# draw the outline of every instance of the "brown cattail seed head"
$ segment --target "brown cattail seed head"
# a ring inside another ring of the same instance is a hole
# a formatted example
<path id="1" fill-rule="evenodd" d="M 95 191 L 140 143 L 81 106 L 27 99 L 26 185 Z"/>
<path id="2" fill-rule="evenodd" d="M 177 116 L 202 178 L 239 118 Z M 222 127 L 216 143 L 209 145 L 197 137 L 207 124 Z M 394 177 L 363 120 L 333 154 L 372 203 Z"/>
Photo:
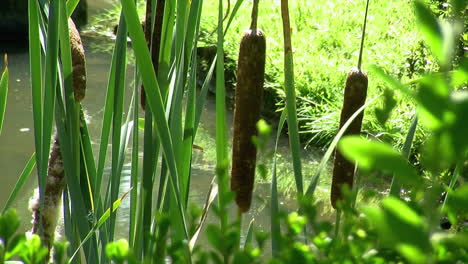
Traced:
<path id="1" fill-rule="evenodd" d="M 259 28 L 254 31 L 248 29 L 244 34 L 241 41 L 238 61 L 237 82 L 235 93 L 234 125 L 231 182 L 231 190 L 236 193 L 236 202 L 241 212 L 246 212 L 250 207 L 254 182 L 256 158 L 256 148 L 251 138 L 257 133 L 256 128 L 256 124 L 259 120 L 262 101 L 264 79 L 265 65 L 266 41 L 263 33 Z"/>
<path id="2" fill-rule="evenodd" d="M 349 118 L 361 107 L 364 105 L 366 99 L 368 83 L 367 75 L 359 69 L 353 68 L 348 74 L 345 88 L 343 105 L 340 120 L 340 128 L 344 125 Z M 353 185 L 355 165 L 344 158 L 342 154 L 337 150 L 335 150 L 332 185 L 331 190 L 331 202 L 333 207 L 336 208 L 336 201 L 343 199 L 343 195 L 341 189 L 344 184 L 347 184 L 351 189 Z M 362 125 L 363 113 L 361 113 L 353 121 L 345 132 L 343 136 L 360 134 Z"/>
<path id="3" fill-rule="evenodd" d="M 85 54 L 80 35 L 73 22 L 70 18 L 68 21 L 69 27 L 69 32 L 71 51 L 72 62 L 73 72 L 73 89 L 74 93 L 75 101 L 79 102 L 85 97 L 86 87 L 86 71 Z"/>

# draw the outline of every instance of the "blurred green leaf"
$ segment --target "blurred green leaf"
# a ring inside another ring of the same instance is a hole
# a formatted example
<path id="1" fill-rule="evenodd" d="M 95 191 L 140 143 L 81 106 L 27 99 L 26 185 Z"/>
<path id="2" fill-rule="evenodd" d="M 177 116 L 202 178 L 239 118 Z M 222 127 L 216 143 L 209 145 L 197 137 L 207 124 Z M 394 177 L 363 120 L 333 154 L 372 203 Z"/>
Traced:
<path id="1" fill-rule="evenodd" d="M 22 250 L 18 252 L 18 257 L 19 255 L 20 259 L 27 263 L 33 264 L 37 263 L 41 263 L 42 261 L 46 256 L 49 252 L 48 249 L 42 246 L 40 237 L 36 234 L 33 234 L 32 236 L 27 239 L 23 245 L 23 249 Z"/>
<path id="2" fill-rule="evenodd" d="M 456 88 L 461 86 L 464 85 L 466 86 L 468 83 L 468 58 L 464 57 L 460 59 L 461 60 L 459 68 L 453 71 L 452 78 L 452 85 Z"/>
<path id="3" fill-rule="evenodd" d="M 414 92 L 409 89 L 407 85 L 402 84 L 400 81 L 389 75 L 381 68 L 379 66 L 373 65 L 369 69 L 385 82 L 392 88 L 396 90 L 398 90 L 404 94 L 412 98 L 416 98 Z"/>
<path id="4" fill-rule="evenodd" d="M 223 239 L 222 232 L 218 226 L 214 225 L 208 225 L 206 229 L 206 235 L 208 240 L 214 248 L 216 248 L 218 251 L 223 252 Z"/>
<path id="5" fill-rule="evenodd" d="M 421 158 L 421 162 L 423 167 L 434 172 L 439 172 L 445 169 L 448 169 L 455 160 L 455 151 L 453 147 L 452 140 L 453 138 L 448 131 L 443 131 L 432 134 L 426 141 L 423 147 Z"/>
<path id="6" fill-rule="evenodd" d="M 67 250 L 69 246 L 69 242 L 65 242 L 55 242 L 54 245 L 54 252 L 53 259 L 55 264 L 63 264 L 67 263 L 68 259 L 67 254 Z"/>
<path id="7" fill-rule="evenodd" d="M 401 245 L 408 245 L 424 252 L 426 252 L 430 247 L 427 230 L 421 217 L 403 201 L 393 197 L 389 197 L 382 201 L 380 208 L 367 208 L 363 211 L 370 221 L 370 222 L 377 230 L 380 239 L 388 246 L 397 248 Z"/>
<path id="8" fill-rule="evenodd" d="M 3 240 L 7 246 L 8 242 L 12 237 L 17 230 L 20 224 L 19 218 L 15 209 L 10 209 L 3 213 L 0 217 L 0 239 Z"/>
<path id="9" fill-rule="evenodd" d="M 463 159 L 465 154 L 468 147 L 468 128 L 467 124 L 468 110 L 468 92 L 467 90 L 453 92 L 450 96 L 450 100 L 451 106 L 454 112 L 455 120 L 451 128 L 451 136 L 453 137 L 452 142 L 455 153 L 457 159 Z"/>
<path id="10" fill-rule="evenodd" d="M 338 148 L 345 157 L 351 161 L 356 162 L 359 168 L 367 171 L 374 170 L 380 170 L 388 172 L 392 172 L 399 178 L 401 183 L 415 187 L 419 187 L 421 183 L 420 178 L 413 167 L 409 165 L 406 159 L 399 153 L 393 149 L 390 145 L 379 142 L 369 141 L 357 136 L 349 136 L 343 138 L 338 145 Z"/>
<path id="11" fill-rule="evenodd" d="M 26 238 L 25 234 L 21 234 L 16 236 L 10 241 L 8 245 L 5 245 L 6 248 L 7 246 L 7 251 L 5 255 L 5 260 L 7 260 L 13 257 L 18 255 L 18 253 L 22 251 L 24 247 L 24 243 L 26 242 Z"/>
<path id="12" fill-rule="evenodd" d="M 443 39 L 442 30 L 439 24 L 429 8 L 424 3 L 420 1 L 415 1 L 415 11 L 419 27 L 423 35 L 430 47 L 433 53 L 440 62 L 444 62 L 446 54 L 444 54 L 443 47 Z"/>
<path id="13" fill-rule="evenodd" d="M 0 136 L 1 134 L 2 128 L 6 106 L 8 90 L 8 81 L 9 77 L 8 66 L 7 57 L 5 54 L 5 60 L 4 58 L 5 64 L 5 68 L 1 77 L 0 82 Z"/>
<path id="14" fill-rule="evenodd" d="M 426 253 L 417 248 L 412 245 L 406 244 L 398 244 L 397 249 L 410 263 L 419 264 L 427 263 L 427 257 Z"/>
<path id="15" fill-rule="evenodd" d="M 451 122 L 454 117 L 449 108 L 449 89 L 445 80 L 439 75 L 431 75 L 421 79 L 417 95 L 417 99 L 420 107 L 419 111 L 421 122 L 431 130 L 436 130 Z"/>
<path id="16" fill-rule="evenodd" d="M 464 0 L 453 0 L 451 1 L 453 14 L 456 16 L 463 16 L 463 11 L 466 10 L 468 3 L 468 1 Z"/>
<path id="17" fill-rule="evenodd" d="M 383 97 L 384 95 L 383 107 L 381 108 L 376 108 L 375 110 L 375 114 L 377 119 L 380 124 L 380 125 L 384 126 L 388 119 L 389 119 L 391 112 L 395 107 L 397 103 L 394 97 L 394 93 L 392 90 L 386 89 L 384 91 Z"/>
<path id="18" fill-rule="evenodd" d="M 288 215 L 287 220 L 289 228 L 296 234 L 299 234 L 302 230 L 304 227 L 306 223 L 306 218 L 302 216 L 301 216 L 296 212 L 292 212 L 292 213 Z"/>
<path id="19" fill-rule="evenodd" d="M 106 254 L 108 258 L 117 262 L 118 263 L 123 261 L 127 259 L 129 255 L 130 250 L 129 247 L 127 240 L 123 239 L 119 239 L 119 240 L 108 244 L 106 247 Z"/>
<path id="20" fill-rule="evenodd" d="M 447 192 L 451 199 L 447 199 L 447 201 L 444 208 L 448 215 L 449 219 L 452 224 L 457 224 L 460 220 L 464 221 L 468 215 L 468 184 L 464 184 L 454 191 L 450 190 Z"/>

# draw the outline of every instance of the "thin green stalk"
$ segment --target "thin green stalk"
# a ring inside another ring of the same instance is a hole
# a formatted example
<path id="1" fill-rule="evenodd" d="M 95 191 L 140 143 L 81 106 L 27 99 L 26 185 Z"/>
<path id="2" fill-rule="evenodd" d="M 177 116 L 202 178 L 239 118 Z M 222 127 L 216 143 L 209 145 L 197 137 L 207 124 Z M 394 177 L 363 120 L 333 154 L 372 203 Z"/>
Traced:
<path id="1" fill-rule="evenodd" d="M 42 155 L 41 151 L 42 147 L 42 63 L 41 61 L 42 57 L 39 30 L 39 13 L 37 0 L 28 0 L 29 34 L 29 56 L 32 96 L 33 117 L 34 123 L 34 133 L 36 154 L 36 163 L 39 171 L 42 170 L 38 167 L 43 166 L 41 159 Z"/>
<path id="2" fill-rule="evenodd" d="M 130 215 L 129 240 L 129 244 L 134 250 L 135 254 L 141 253 L 141 243 L 136 239 L 139 232 L 140 234 L 142 230 L 141 227 L 141 202 L 138 198 L 138 193 L 141 192 L 139 184 L 138 185 L 139 180 L 138 176 L 139 168 L 139 159 L 138 155 L 139 151 L 139 128 L 138 123 L 139 117 L 138 104 L 138 100 L 134 100 L 133 111 L 133 127 L 132 136 L 133 134 L 132 143 L 131 178 L 131 187 L 132 189 L 130 195 Z M 135 77 L 134 94 L 138 94 L 138 90 L 141 85 L 139 78 L 138 72 L 136 69 L 135 73 Z"/>
<path id="3" fill-rule="evenodd" d="M 303 188 L 303 181 L 300 154 L 300 148 L 297 117 L 296 102 L 296 98 L 294 84 L 294 80 L 293 57 L 291 39 L 291 28 L 289 16 L 288 0 L 281 0 L 281 9 L 283 25 L 284 47 L 284 70 L 285 82 L 284 82 L 286 97 L 287 121 L 288 122 L 289 138 L 290 147 L 292 154 L 293 167 L 297 192 L 300 198 L 304 193 Z"/>
<path id="4" fill-rule="evenodd" d="M 16 198 L 20 190 L 21 190 L 31 174 L 36 164 L 36 160 L 35 153 L 33 153 L 23 169 L 11 193 L 8 198 L 7 202 L 6 202 L 2 211 L 1 214 L 4 214 L 9 207 L 10 209 L 10 207 Z"/>
<path id="5" fill-rule="evenodd" d="M 153 136 L 153 121 L 151 109 L 146 109 L 145 114 L 145 125 L 143 143 L 143 162 L 142 195 L 141 199 L 142 205 L 142 230 L 149 230 L 151 227 L 151 218 L 153 214 L 152 199 L 153 194 L 154 176 L 154 172 L 158 153 L 156 151 L 156 147 Z M 148 252 L 149 248 L 147 246 L 149 243 L 150 238 L 147 234 L 143 234 L 143 242 L 142 244 L 143 252 L 142 252 L 145 257 Z"/>
<path id="6" fill-rule="evenodd" d="M 339 239 L 340 232 L 339 234 L 341 222 L 341 210 L 337 209 L 336 212 L 335 224 L 334 235 L 334 240 Z"/>
<path id="7" fill-rule="evenodd" d="M 462 173 L 463 168 L 464 164 L 462 163 L 466 162 L 464 160 L 458 163 L 457 164 L 452 175 L 449 185 L 450 190 L 454 190 L 456 184 L 459 177 Z M 451 193 L 447 192 L 446 196 L 442 205 L 441 210 L 443 211 L 447 202 L 450 198 L 450 194 Z"/>
<path id="8" fill-rule="evenodd" d="M 0 79 L 0 135 L 1 135 L 4 117 L 6 106 L 8 91 L 8 82 L 9 78 L 8 65 L 7 55 L 5 55 L 4 60 L 4 66 L 5 68 Z"/>
<path id="9" fill-rule="evenodd" d="M 271 211 L 270 215 L 271 219 L 271 242 L 272 256 L 275 257 L 281 252 L 281 232 L 279 214 L 278 189 L 277 191 L 277 156 L 278 144 L 282 129 L 286 120 L 287 110 L 283 109 L 278 126 L 275 144 L 275 150 L 274 150 L 272 179 L 271 192 Z"/>
<path id="10" fill-rule="evenodd" d="M 197 101 L 196 91 L 197 75 L 197 46 L 201 14 L 203 1 L 197 1 L 196 3 L 192 4 L 189 12 L 186 38 L 185 43 L 187 57 L 189 60 L 185 65 L 184 72 L 188 73 L 189 64 L 191 69 L 189 73 L 189 77 L 187 81 L 187 98 L 185 108 L 185 121 L 183 125 L 182 154 L 182 163 L 181 178 L 184 186 L 180 186 L 184 196 L 184 206 L 187 207 L 189 195 L 190 195 L 191 167 L 193 144 L 195 136 L 194 126 L 195 126 L 196 105 Z"/>
<path id="11" fill-rule="evenodd" d="M 226 209 L 225 211 L 227 192 L 228 194 L 227 168 L 228 164 L 227 159 L 226 131 L 225 108 L 225 97 L 224 74 L 224 50 L 223 46 L 224 42 L 223 27 L 223 5 L 222 0 L 218 0 L 218 26 L 217 49 L 216 80 L 216 146 L 217 168 L 217 172 L 219 191 L 218 201 L 220 210 L 222 210 L 220 214 L 221 230 L 225 230 L 228 225 L 228 217 Z M 226 255 L 225 260 L 226 262 Z"/>
<path id="12" fill-rule="evenodd" d="M 121 37 L 117 41 L 120 43 L 116 45 L 116 72 L 115 79 L 111 80 L 115 84 L 112 125 L 112 150 L 111 155 L 112 159 L 111 164 L 111 172 L 109 181 L 110 185 L 110 193 L 106 193 L 105 207 L 106 206 L 112 207 L 111 203 L 117 199 L 119 191 L 120 181 L 124 155 L 122 146 L 123 140 L 126 136 L 122 133 L 124 96 L 125 94 L 125 88 L 127 56 L 126 52 L 127 48 L 124 44 L 127 34 L 127 24 L 122 16 L 118 30 L 118 38 Z M 116 215 L 112 212 L 111 212 L 109 224 L 109 239 L 113 240 Z"/>
<path id="13" fill-rule="evenodd" d="M 96 178 L 92 185 L 95 186 L 94 200 L 97 202 L 97 206 L 95 214 L 100 215 L 103 211 L 105 206 L 102 202 L 101 192 L 102 188 L 103 175 L 107 153 L 109 140 L 111 133 L 111 127 L 113 116 L 116 86 L 115 78 L 119 74 L 118 69 L 120 69 L 118 58 L 119 51 L 126 47 L 126 37 L 122 31 L 120 24 L 124 23 L 123 14 L 121 13 L 120 17 L 119 28 L 115 45 L 112 56 L 106 94 L 106 96 L 103 117 L 102 121 L 99 151 L 98 157 Z M 103 247 L 107 244 L 107 231 L 101 230 L 100 240 Z M 107 229 L 105 224 L 102 229 Z"/>
<path id="14" fill-rule="evenodd" d="M 365 14 L 364 18 L 362 34 L 361 38 L 361 42 L 359 55 L 358 62 L 358 66 L 357 66 L 360 71 L 361 68 L 362 58 L 364 43 L 365 34 L 367 21 L 368 8 L 369 4 L 369 0 L 367 0 L 366 5 Z"/>

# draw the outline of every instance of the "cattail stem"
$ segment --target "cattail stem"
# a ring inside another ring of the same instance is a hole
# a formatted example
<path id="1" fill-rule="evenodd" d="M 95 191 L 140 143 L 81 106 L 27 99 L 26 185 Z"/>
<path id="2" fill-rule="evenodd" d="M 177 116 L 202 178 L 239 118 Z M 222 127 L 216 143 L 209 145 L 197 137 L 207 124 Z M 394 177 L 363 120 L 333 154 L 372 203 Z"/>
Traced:
<path id="1" fill-rule="evenodd" d="M 253 3 L 253 5 L 251 17 L 251 24 L 250 28 L 254 35 L 255 34 L 256 34 L 257 27 L 258 13 L 258 8 L 259 0 L 254 0 Z"/>
<path id="2" fill-rule="evenodd" d="M 357 68 L 361 71 L 362 57 L 364 42 L 365 35 L 367 20 L 368 8 L 369 4 L 369 0 L 367 0 L 365 14 L 364 18 L 362 34 L 361 39 L 360 51 L 359 53 L 358 64 Z"/>

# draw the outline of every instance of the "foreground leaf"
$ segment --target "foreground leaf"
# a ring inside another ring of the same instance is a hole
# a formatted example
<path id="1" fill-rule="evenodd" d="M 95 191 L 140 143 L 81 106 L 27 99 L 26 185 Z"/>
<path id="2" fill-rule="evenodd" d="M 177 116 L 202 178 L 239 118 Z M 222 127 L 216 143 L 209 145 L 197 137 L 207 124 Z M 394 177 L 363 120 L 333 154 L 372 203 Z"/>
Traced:
<path id="1" fill-rule="evenodd" d="M 421 183 L 420 178 L 417 174 L 416 171 L 401 154 L 396 151 L 389 145 L 379 142 L 369 141 L 357 136 L 349 136 L 342 139 L 338 145 L 339 149 L 346 158 L 357 163 L 359 168 L 366 171 L 377 170 L 388 172 L 393 172 L 400 180 L 403 184 L 407 184 L 414 187 L 419 187 Z"/>

